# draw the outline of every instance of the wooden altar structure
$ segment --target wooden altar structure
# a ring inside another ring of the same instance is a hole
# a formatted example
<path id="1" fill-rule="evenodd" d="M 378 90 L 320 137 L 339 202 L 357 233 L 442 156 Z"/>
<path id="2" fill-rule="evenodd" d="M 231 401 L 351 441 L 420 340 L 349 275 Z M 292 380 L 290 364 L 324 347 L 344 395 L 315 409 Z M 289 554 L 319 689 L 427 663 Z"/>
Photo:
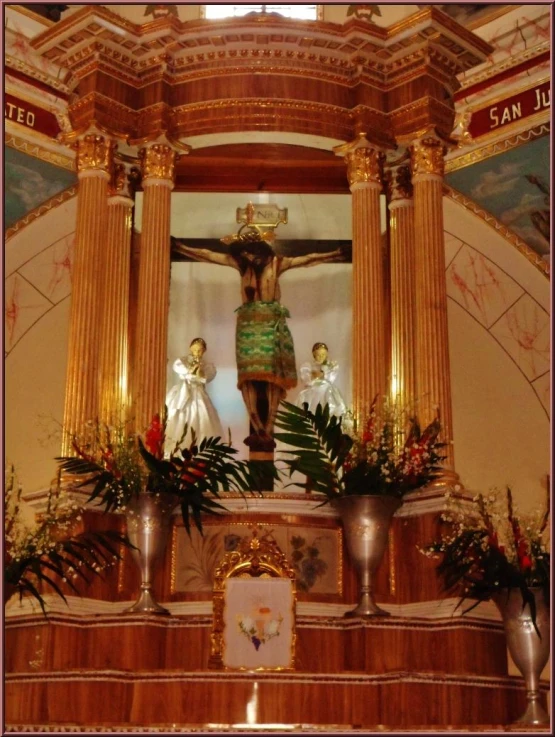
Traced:
<path id="1" fill-rule="evenodd" d="M 388 378 L 395 375 L 397 392 L 406 402 L 425 395 L 430 401 L 421 418 L 425 424 L 439 404 L 446 441 L 452 437 L 442 206 L 444 154 L 451 143 L 457 75 L 487 59 L 489 45 L 431 5 L 390 28 L 381 28 L 353 18 L 343 25 L 294 21 L 270 15 L 183 23 L 171 15 L 138 26 L 100 6 L 90 5 L 38 35 L 31 44 L 43 58 L 69 71 L 73 82 L 64 140 L 75 148 L 79 186 L 64 425 L 74 433 L 95 415 L 108 422 L 130 407 L 139 432 L 163 406 L 166 387 L 166 347 L 170 254 L 171 192 L 180 191 L 352 192 L 353 227 L 353 400 L 357 413 L 389 389 Z M 8 609 L 6 647 L 6 720 L 8 725 L 106 729 L 193 730 L 285 725 L 290 729 L 404 729 L 507 724 L 521 712 L 526 698 L 519 680 L 508 676 L 503 625 L 492 616 L 452 617 L 454 602 L 443 597 L 431 563 L 415 547 L 434 537 L 434 522 L 443 488 L 457 479 L 452 448 L 441 484 L 408 500 L 396 517 L 377 583 L 377 599 L 393 616 L 369 621 L 341 619 L 355 599 L 356 577 L 345 551 L 338 519 L 307 494 L 282 494 L 244 507 L 241 498 L 227 503 L 226 525 L 294 527 L 335 536 L 336 588 L 328 592 L 298 591 L 297 628 L 298 669 L 291 673 L 215 673 L 209 669 L 212 590 L 176 587 L 179 523 L 157 582 L 157 599 L 172 611 L 172 618 L 119 616 L 137 588 L 136 571 L 128 557 L 102 582 L 94 582 L 83 601 L 70 599 L 70 609 L 51 601 L 49 619 L 15 604 Z M 140 254 L 131 254 L 133 188 L 142 187 L 144 202 Z M 384 251 L 380 229 L 379 198 L 387 193 L 390 240 Z M 249 131 L 265 132 L 269 142 L 247 143 Z M 95 513 L 89 512 L 88 525 L 99 524 Z"/>

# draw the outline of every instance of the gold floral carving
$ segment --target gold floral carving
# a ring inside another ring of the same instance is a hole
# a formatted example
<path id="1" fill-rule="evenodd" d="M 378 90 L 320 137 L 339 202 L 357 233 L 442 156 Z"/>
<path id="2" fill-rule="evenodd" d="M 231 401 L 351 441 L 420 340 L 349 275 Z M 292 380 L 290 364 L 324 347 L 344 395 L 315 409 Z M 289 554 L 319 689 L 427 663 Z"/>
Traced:
<path id="1" fill-rule="evenodd" d="M 348 180 L 350 185 L 362 183 L 376 183 L 381 185 L 381 163 L 382 157 L 381 152 L 373 148 L 359 147 L 352 151 L 346 155 Z"/>
<path id="2" fill-rule="evenodd" d="M 101 135 L 90 133 L 82 137 L 77 144 L 77 169 L 78 173 L 91 170 L 109 173 L 111 170 L 116 143 Z"/>
<path id="3" fill-rule="evenodd" d="M 445 144 L 439 139 L 431 136 L 419 140 L 410 147 L 413 173 L 414 176 L 425 174 L 435 175 L 443 178 L 444 172 L 444 157 L 446 150 Z"/>
<path id="4" fill-rule="evenodd" d="M 141 166 L 143 182 L 149 178 L 165 179 L 174 182 L 176 153 L 172 147 L 166 144 L 153 144 L 140 150 L 139 154 Z"/>

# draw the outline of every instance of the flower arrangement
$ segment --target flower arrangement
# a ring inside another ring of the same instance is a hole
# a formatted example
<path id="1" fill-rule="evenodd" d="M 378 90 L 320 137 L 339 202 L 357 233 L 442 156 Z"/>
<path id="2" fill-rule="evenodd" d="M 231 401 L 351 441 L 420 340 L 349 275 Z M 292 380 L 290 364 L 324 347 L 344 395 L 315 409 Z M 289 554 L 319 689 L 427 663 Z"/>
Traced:
<path id="1" fill-rule="evenodd" d="M 396 404 L 385 400 L 379 409 L 376 398 L 373 402 L 368 415 L 360 424 L 360 430 L 347 418 L 341 419 L 331 414 L 328 406 L 318 406 L 313 414 L 306 404 L 301 408 L 283 401 L 275 425 L 286 432 L 275 433 L 276 439 L 294 447 L 294 450 L 281 451 L 290 457 L 284 459 L 290 475 L 296 471 L 307 477 L 307 483 L 300 486 L 325 495 L 328 501 L 351 495 L 382 495 L 399 497 L 428 483 L 436 477 L 440 470 L 439 464 L 444 458 L 440 451 L 445 444 L 439 442 L 440 424 L 436 417 L 423 431 L 416 417 L 410 415 Z M 402 427 L 409 428 L 405 434 Z"/>
<path id="2" fill-rule="evenodd" d="M 49 489 L 45 510 L 34 523 L 25 519 L 21 497 L 23 489 L 17 480 L 13 465 L 5 468 L 5 519 L 4 580 L 8 593 L 19 592 L 20 600 L 26 592 L 31 594 L 39 603 L 45 614 L 45 602 L 41 592 L 44 586 L 49 587 L 65 601 L 65 596 L 60 585 L 64 582 L 78 595 L 77 582 L 89 583 L 88 573 L 99 576 L 101 572 L 120 558 L 119 544 L 129 545 L 127 538 L 114 531 L 94 532 L 75 532 L 76 526 L 81 522 L 83 509 L 62 488 L 59 477 L 56 486 Z"/>
<path id="3" fill-rule="evenodd" d="M 198 445 L 194 436 L 188 447 L 180 447 L 188 431 L 186 426 L 183 435 L 171 452 L 164 452 L 166 420 L 156 413 L 142 438 L 129 432 L 124 424 L 113 428 L 97 423 L 90 423 L 90 435 L 83 439 L 75 438 L 71 441 L 76 456 L 57 458 L 61 472 L 81 479 L 76 486 L 93 486 L 88 501 L 100 500 L 106 511 L 125 511 L 131 500 L 143 491 L 158 495 L 173 495 L 180 506 L 185 527 L 190 534 L 190 517 L 202 534 L 201 512 L 213 514 L 224 507 L 216 501 L 222 490 L 240 492 L 260 490 L 260 476 L 257 464 L 236 459 L 237 450 L 217 437 L 203 438 Z"/>
<path id="4" fill-rule="evenodd" d="M 470 611 L 481 602 L 490 599 L 498 592 L 519 588 L 524 604 L 528 603 L 534 626 L 536 614 L 535 598 L 531 589 L 536 586 L 543 590 L 546 602 L 549 602 L 550 575 L 550 555 L 547 548 L 547 526 L 549 515 L 549 499 L 546 509 L 531 516 L 520 514 L 513 506 L 511 489 L 507 486 L 505 496 L 495 491 L 485 497 L 479 493 L 474 499 L 475 508 L 471 511 L 466 511 L 449 496 L 447 510 L 440 515 L 440 523 L 448 527 L 440 539 L 420 551 L 430 558 L 442 558 L 436 570 L 443 579 L 446 591 L 462 593 L 459 605 L 468 599 L 476 599 L 463 613 Z"/>

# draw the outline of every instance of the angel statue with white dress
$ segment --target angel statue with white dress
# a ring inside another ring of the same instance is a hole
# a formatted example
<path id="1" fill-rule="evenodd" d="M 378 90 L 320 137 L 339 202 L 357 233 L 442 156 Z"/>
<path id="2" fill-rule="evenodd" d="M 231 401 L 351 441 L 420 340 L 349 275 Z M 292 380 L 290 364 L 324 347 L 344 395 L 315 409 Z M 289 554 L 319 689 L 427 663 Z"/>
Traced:
<path id="1" fill-rule="evenodd" d="M 189 354 L 185 357 L 176 359 L 173 364 L 173 369 L 180 379 L 170 390 L 166 396 L 167 416 L 165 449 L 167 457 L 180 441 L 180 445 L 188 446 L 192 439 L 192 431 L 199 443 L 203 437 L 221 437 L 223 433 L 219 416 L 206 390 L 206 384 L 213 380 L 216 375 L 216 369 L 214 365 L 202 359 L 207 347 L 203 338 L 196 338 L 191 341 Z M 182 439 L 186 424 L 188 433 Z"/>
<path id="2" fill-rule="evenodd" d="M 335 384 L 339 368 L 337 361 L 328 360 L 328 348 L 325 343 L 317 342 L 312 346 L 313 361 L 302 364 L 300 368 L 300 376 L 306 387 L 299 394 L 295 404 L 300 407 L 307 403 L 310 411 L 314 412 L 319 403 L 324 407 L 327 403 L 330 413 L 339 417 L 345 414 L 347 408 L 341 393 Z"/>

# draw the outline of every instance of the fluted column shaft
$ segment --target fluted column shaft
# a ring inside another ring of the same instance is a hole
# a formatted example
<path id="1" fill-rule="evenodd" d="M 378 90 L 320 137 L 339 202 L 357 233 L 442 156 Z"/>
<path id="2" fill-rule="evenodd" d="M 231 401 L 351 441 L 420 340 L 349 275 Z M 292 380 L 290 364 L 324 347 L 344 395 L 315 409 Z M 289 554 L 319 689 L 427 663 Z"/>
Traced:
<path id="1" fill-rule="evenodd" d="M 353 335 L 352 372 L 353 410 L 357 421 L 361 421 L 368 413 L 373 400 L 376 396 L 380 398 L 385 394 L 388 362 L 386 352 L 386 334 L 387 314 L 384 289 L 384 262 L 383 258 L 380 220 L 381 166 L 381 153 L 361 135 L 355 142 L 336 149 L 337 153 L 345 156 L 348 168 L 348 177 L 352 194 L 352 267 Z"/>
<path id="2" fill-rule="evenodd" d="M 170 272 L 170 237 L 171 193 L 174 181 L 175 151 L 167 144 L 153 144 L 141 150 L 142 180 L 144 193 L 138 291 L 137 301 L 136 346 L 134 360 L 135 428 L 139 433 L 148 426 L 154 414 L 162 412 L 165 400 Z"/>
<path id="3" fill-rule="evenodd" d="M 415 333 L 415 244 L 414 211 L 409 165 L 394 167 L 391 178 L 389 210 L 390 224 L 391 355 L 391 396 L 403 407 L 413 407 L 416 397 Z"/>
<path id="4" fill-rule="evenodd" d="M 104 264 L 105 272 L 100 354 L 100 419 L 107 424 L 120 423 L 125 420 L 128 401 L 128 333 L 132 214 L 133 200 L 128 196 L 125 167 L 120 163 L 116 168 L 114 186 L 108 202 L 106 252 Z"/>
<path id="5" fill-rule="evenodd" d="M 445 467 L 450 470 L 454 468 L 452 412 L 447 310 L 443 214 L 444 144 L 436 138 L 430 137 L 415 142 L 411 149 L 414 195 L 415 251 L 416 363 L 417 389 L 420 419 L 423 424 L 430 422 L 439 410 L 443 440 L 447 442 Z"/>
<path id="6" fill-rule="evenodd" d="M 102 267 L 106 234 L 106 217 L 108 184 L 113 158 L 114 144 L 103 136 L 91 133 L 85 135 L 76 142 L 78 180 L 77 215 L 72 272 L 72 290 L 70 314 L 64 421 L 63 455 L 71 453 L 71 436 L 83 434 L 86 421 L 96 419 L 98 415 L 98 364 L 102 307 L 100 296 Z"/>

